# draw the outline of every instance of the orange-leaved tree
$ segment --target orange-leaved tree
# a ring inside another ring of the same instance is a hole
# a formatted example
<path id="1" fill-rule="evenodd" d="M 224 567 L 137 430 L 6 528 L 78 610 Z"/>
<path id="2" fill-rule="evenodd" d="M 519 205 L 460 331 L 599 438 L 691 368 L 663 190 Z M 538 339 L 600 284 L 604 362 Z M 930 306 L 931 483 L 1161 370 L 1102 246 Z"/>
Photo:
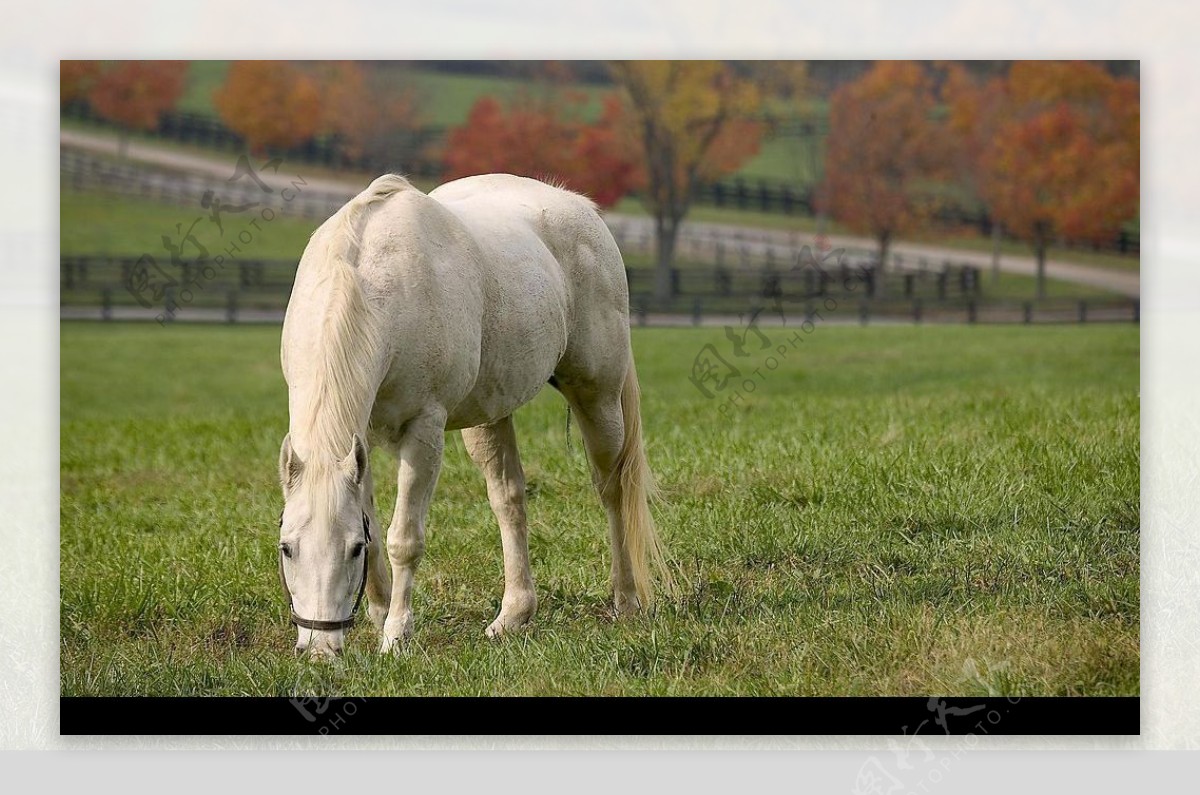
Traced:
<path id="1" fill-rule="evenodd" d="M 62 60 L 60 64 L 60 105 L 64 106 L 76 101 L 86 99 L 95 81 L 102 71 L 101 62 L 94 60 Z"/>
<path id="2" fill-rule="evenodd" d="M 320 90 L 317 82 L 311 75 L 292 63 L 281 61 L 235 61 L 230 67 L 226 80 L 214 95 L 214 103 L 224 123 L 244 138 L 250 150 L 261 153 L 268 148 L 289 148 L 308 141 L 320 130 L 323 121 Z"/>
<path id="3" fill-rule="evenodd" d="M 639 143 L 646 184 L 640 195 L 643 204 L 655 220 L 656 248 L 655 298 L 663 302 L 673 297 L 671 276 L 678 231 L 690 208 L 697 186 L 733 172 L 758 150 L 763 128 L 757 117 L 760 107 L 760 93 L 753 82 L 738 75 L 727 63 L 716 61 L 621 61 L 610 63 L 611 74 L 628 98 L 627 122 Z"/>
<path id="4" fill-rule="evenodd" d="M 1131 79 L 1114 77 L 1096 63 L 1023 61 L 1014 63 L 1004 84 L 1003 109 L 1004 119 L 981 156 L 984 197 L 993 216 L 1011 233 L 1030 242 L 1037 258 L 1037 298 L 1045 296 L 1045 261 L 1047 247 L 1056 240 L 1098 241 L 1117 232 L 1138 211 L 1139 185 L 1140 110 L 1138 84 Z"/>
<path id="5" fill-rule="evenodd" d="M 587 123 L 578 118 L 585 98 L 577 93 L 548 89 L 539 96 L 528 93 L 519 95 L 506 107 L 493 97 L 485 96 L 476 101 L 465 123 L 449 132 L 444 151 L 445 175 L 448 180 L 475 174 L 506 173 L 551 180 L 587 195 L 602 207 L 609 207 L 631 190 L 638 178 L 636 152 L 630 150 L 622 136 L 622 109 L 614 97 L 606 97 L 603 114 L 595 123 Z"/>
<path id="6" fill-rule="evenodd" d="M 184 61 L 122 61 L 110 65 L 103 69 L 92 83 L 88 98 L 90 105 L 99 116 L 121 127 L 120 150 L 124 155 L 128 144 L 127 133 L 131 131 L 151 131 L 157 128 L 162 114 L 174 107 L 185 90 L 189 64 Z"/>
<path id="7" fill-rule="evenodd" d="M 946 110 L 940 142 L 944 145 L 944 156 L 948 176 L 975 202 L 983 202 L 983 186 L 987 178 L 984 166 L 984 153 L 991 144 L 999 127 L 1005 122 L 1003 79 L 999 77 L 981 78 L 973 77 L 960 61 L 938 65 L 942 77 L 939 97 Z M 999 277 L 1002 225 L 993 218 L 991 227 L 993 250 L 993 280 Z"/>
<path id="8" fill-rule="evenodd" d="M 935 102 L 929 75 L 921 65 L 907 61 L 878 61 L 862 78 L 837 88 L 830 101 L 830 123 L 823 180 L 817 197 L 831 216 L 851 229 L 871 236 L 878 242 L 880 266 L 886 267 L 890 245 L 898 236 L 918 230 L 927 223 L 935 206 L 929 196 L 920 194 L 919 186 L 937 176 L 943 169 L 935 124 L 931 117 Z"/>
<path id="9" fill-rule="evenodd" d="M 316 69 L 321 93 L 321 131 L 336 135 L 342 151 L 352 159 L 370 155 L 380 160 L 391 155 L 398 141 L 402 141 L 417 129 L 420 115 L 416 92 L 382 85 L 374 68 L 352 61 L 339 61 L 320 64 Z"/>

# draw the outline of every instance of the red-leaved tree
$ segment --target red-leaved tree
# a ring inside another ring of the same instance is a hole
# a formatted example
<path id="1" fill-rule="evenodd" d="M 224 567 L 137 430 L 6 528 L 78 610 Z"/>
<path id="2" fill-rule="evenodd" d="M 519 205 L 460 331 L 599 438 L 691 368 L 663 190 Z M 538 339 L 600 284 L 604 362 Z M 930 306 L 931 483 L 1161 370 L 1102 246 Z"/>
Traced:
<path id="1" fill-rule="evenodd" d="M 1137 214 L 1139 194 L 1140 103 L 1137 82 L 1113 77 L 1096 63 L 1015 62 L 1003 86 L 1003 121 L 981 154 L 982 192 L 991 213 L 1010 232 L 1030 242 L 1037 258 L 1037 297 L 1045 297 L 1045 251 L 1054 240 L 1098 241 L 1117 233 L 1122 223 Z"/>
<path id="2" fill-rule="evenodd" d="M 450 131 L 443 151 L 447 179 L 486 173 L 508 173 L 554 181 L 587 195 L 602 207 L 610 207 L 637 184 L 638 168 L 636 157 L 622 134 L 622 107 L 615 97 L 607 97 L 601 118 L 592 124 L 578 119 L 579 95 L 557 93 L 549 100 L 522 95 L 506 107 L 493 97 L 485 96 L 476 101 L 464 124 Z"/>

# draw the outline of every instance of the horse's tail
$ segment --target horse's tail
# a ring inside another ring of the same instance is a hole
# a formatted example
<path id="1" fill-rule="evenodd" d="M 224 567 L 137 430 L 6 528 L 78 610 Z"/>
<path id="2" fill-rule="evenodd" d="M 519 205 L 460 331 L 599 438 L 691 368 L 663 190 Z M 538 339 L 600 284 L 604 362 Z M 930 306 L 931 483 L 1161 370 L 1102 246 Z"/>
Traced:
<path id="1" fill-rule="evenodd" d="M 624 428 L 624 438 L 616 466 L 616 473 L 620 480 L 621 494 L 619 509 L 624 531 L 624 541 L 631 563 L 636 592 L 642 605 L 647 607 L 653 599 L 654 583 L 656 576 L 667 590 L 673 589 L 672 576 L 667 564 L 664 547 L 659 538 L 649 508 L 649 501 L 656 493 L 653 476 L 646 459 L 642 435 L 640 411 L 640 389 L 635 367 L 631 356 L 621 395 L 621 404 Z"/>
<path id="2" fill-rule="evenodd" d="M 375 179 L 367 188 L 345 204 L 334 218 L 335 225 L 333 229 L 327 253 L 331 259 L 339 260 L 350 265 L 354 264 L 361 233 L 362 217 L 370 206 L 404 190 L 411 189 L 412 185 L 402 176 L 394 174 L 385 174 Z"/>

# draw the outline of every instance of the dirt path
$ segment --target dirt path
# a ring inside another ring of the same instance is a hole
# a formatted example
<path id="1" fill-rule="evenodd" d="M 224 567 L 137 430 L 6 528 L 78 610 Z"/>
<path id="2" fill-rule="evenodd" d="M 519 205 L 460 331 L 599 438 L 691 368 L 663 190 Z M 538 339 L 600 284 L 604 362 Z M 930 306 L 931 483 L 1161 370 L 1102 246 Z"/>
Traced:
<path id="1" fill-rule="evenodd" d="M 236 160 L 234 156 L 208 157 L 185 153 L 138 142 L 129 142 L 127 153 L 128 158 L 148 165 L 224 178 L 232 175 Z M 1140 296 L 1140 274 L 1136 271 L 1130 272 L 1053 260 L 1046 262 L 1047 278 L 1105 289 L 1131 297 Z M 687 222 L 683 234 L 727 237 L 744 236 L 749 247 L 757 253 L 766 248 L 793 250 L 800 245 L 814 245 L 814 235 L 709 222 Z M 935 265 L 947 260 L 975 265 L 987 272 L 992 268 L 991 254 L 987 253 L 901 241 L 893 244 L 893 252 L 916 261 L 924 259 Z M 63 130 L 60 134 L 60 144 L 102 154 L 117 155 L 117 140 L 106 136 Z M 354 195 L 366 186 L 352 181 L 303 175 L 310 189 Z M 611 225 L 623 227 L 628 234 L 649 235 L 652 230 L 652 219 L 644 216 L 610 213 L 605 216 Z M 1031 276 L 1036 273 L 1036 263 L 1033 257 L 1006 255 L 1001 258 L 1000 268 L 1003 272 Z M 871 239 L 837 235 L 831 235 L 827 240 L 832 248 L 874 249 L 876 244 Z M 285 162 L 277 176 L 265 171 L 259 177 L 272 186 L 286 186 L 294 177 L 295 169 L 289 169 Z"/>

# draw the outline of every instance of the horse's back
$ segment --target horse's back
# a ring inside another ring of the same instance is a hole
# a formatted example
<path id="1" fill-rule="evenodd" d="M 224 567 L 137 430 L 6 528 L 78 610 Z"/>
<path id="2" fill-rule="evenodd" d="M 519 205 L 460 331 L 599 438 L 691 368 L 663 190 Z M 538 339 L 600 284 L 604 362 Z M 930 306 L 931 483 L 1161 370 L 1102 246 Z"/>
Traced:
<path id="1" fill-rule="evenodd" d="M 505 174 L 493 174 L 462 178 L 439 187 L 429 194 L 476 228 L 481 237 L 492 240 L 504 230 L 533 239 L 546 250 L 562 277 L 567 296 L 567 341 L 560 360 L 566 370 L 582 370 L 590 378 L 603 379 L 624 371 L 628 345 L 628 289 L 622 256 L 611 234 L 592 201 L 583 196 L 537 180 Z M 508 259 L 510 266 L 524 267 Z"/>

